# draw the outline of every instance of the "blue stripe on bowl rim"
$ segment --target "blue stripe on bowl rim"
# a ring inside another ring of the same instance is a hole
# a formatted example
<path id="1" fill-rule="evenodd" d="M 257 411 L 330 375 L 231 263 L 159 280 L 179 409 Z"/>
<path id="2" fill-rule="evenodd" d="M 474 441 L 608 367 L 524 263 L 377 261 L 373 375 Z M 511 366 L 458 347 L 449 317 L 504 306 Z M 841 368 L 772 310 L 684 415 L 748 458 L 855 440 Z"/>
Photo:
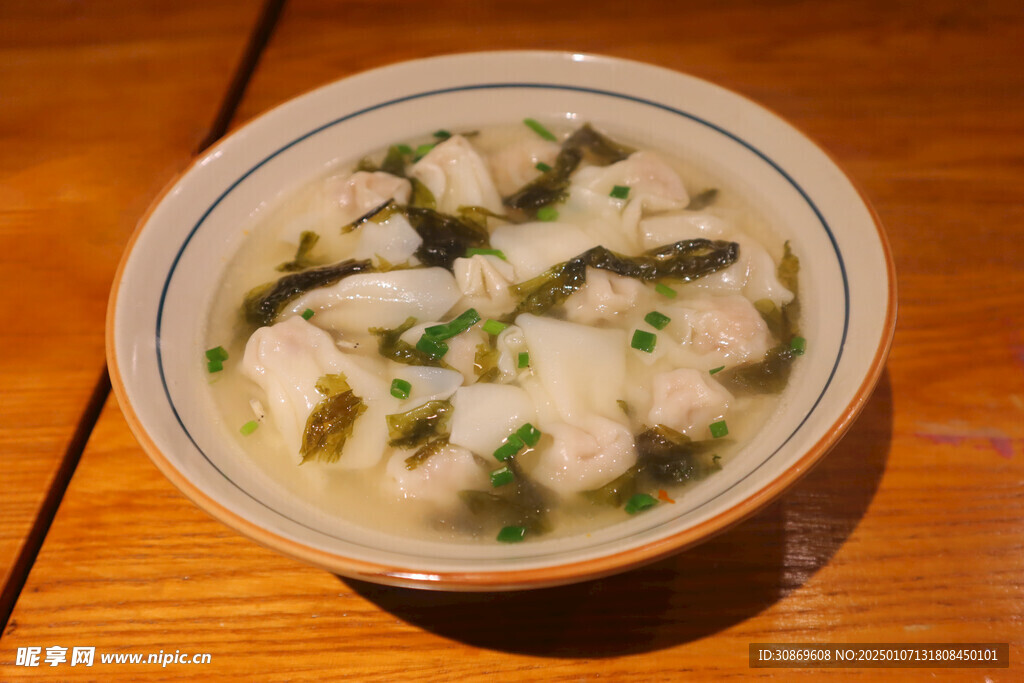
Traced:
<path id="1" fill-rule="evenodd" d="M 172 262 L 160 295 L 155 333 L 157 363 L 161 382 L 168 404 L 184 434 L 212 468 L 239 491 L 280 518 L 320 535 L 349 545 L 375 550 L 379 549 L 337 536 L 286 515 L 255 496 L 229 477 L 215 464 L 198 444 L 184 423 L 171 396 L 164 371 L 161 334 L 164 308 L 171 281 L 186 248 L 209 216 L 224 199 L 251 175 L 272 160 L 296 145 L 334 126 L 384 108 L 415 100 L 469 91 L 517 89 L 557 90 L 583 93 L 623 100 L 658 109 L 690 120 L 706 127 L 742 146 L 768 164 L 796 190 L 816 216 L 832 245 L 842 279 L 844 300 L 844 322 L 838 350 L 833 366 L 818 396 L 801 421 L 779 446 L 747 473 L 727 488 L 700 504 L 678 513 L 671 519 L 646 529 L 647 533 L 674 522 L 677 518 L 705 507 L 752 476 L 781 450 L 804 425 L 817 408 L 832 382 L 842 358 L 848 333 L 850 313 L 850 296 L 847 272 L 835 235 L 819 209 L 801 185 L 775 161 L 749 142 L 722 127 L 694 114 L 654 100 L 609 90 L 565 84 L 518 82 L 472 84 L 429 90 L 383 101 L 354 111 L 329 121 L 293 139 L 265 157 L 230 184 L 202 214 L 181 245 Z M 513 556 L 517 560 L 540 559 L 559 555 L 559 550 L 538 554 Z M 589 548 L 593 550 L 621 541 L 621 536 Z"/>

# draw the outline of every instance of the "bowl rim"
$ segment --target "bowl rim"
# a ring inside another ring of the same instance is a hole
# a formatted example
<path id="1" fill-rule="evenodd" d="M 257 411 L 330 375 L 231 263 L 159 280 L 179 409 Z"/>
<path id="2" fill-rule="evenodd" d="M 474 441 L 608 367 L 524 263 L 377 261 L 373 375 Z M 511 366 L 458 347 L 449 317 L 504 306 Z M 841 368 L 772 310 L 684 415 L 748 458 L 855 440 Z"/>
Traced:
<path id="1" fill-rule="evenodd" d="M 139 238 L 152 215 L 183 178 L 228 139 L 302 97 L 357 76 L 365 76 L 376 71 L 435 60 L 470 59 L 482 55 L 530 56 L 553 59 L 579 58 L 580 53 L 565 51 L 520 50 L 457 53 L 392 63 L 342 78 L 298 94 L 262 113 L 222 137 L 171 178 L 140 217 L 126 245 L 112 280 L 105 322 L 107 365 L 113 391 L 129 428 L 150 459 L 175 486 L 205 512 L 263 546 L 321 568 L 353 578 L 398 586 L 439 590 L 474 591 L 532 589 L 595 579 L 651 563 L 693 546 L 723 532 L 764 508 L 800 479 L 839 441 L 861 412 L 881 376 L 894 336 L 898 301 L 895 266 L 890 244 L 878 214 L 861 188 L 839 163 L 807 134 L 770 109 L 744 95 L 685 73 L 643 62 L 598 54 L 584 54 L 585 58 L 657 70 L 695 80 L 729 92 L 757 110 L 765 111 L 787 124 L 828 159 L 854 189 L 874 224 L 885 265 L 887 281 L 886 311 L 875 352 L 862 381 L 834 422 L 811 447 L 777 476 L 746 497 L 704 521 L 638 546 L 596 557 L 533 568 L 502 570 L 426 572 L 353 558 L 312 547 L 265 528 L 226 507 L 189 480 L 161 450 L 150 435 L 130 401 L 118 359 L 115 338 L 115 321 L 123 275 Z"/>

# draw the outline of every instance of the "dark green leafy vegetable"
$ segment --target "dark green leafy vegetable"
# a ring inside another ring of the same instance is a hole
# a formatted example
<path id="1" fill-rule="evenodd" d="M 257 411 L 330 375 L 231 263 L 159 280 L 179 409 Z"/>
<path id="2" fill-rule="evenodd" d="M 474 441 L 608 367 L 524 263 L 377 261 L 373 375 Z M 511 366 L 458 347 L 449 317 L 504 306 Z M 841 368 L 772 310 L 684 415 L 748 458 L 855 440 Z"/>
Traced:
<path id="1" fill-rule="evenodd" d="M 701 210 L 711 205 L 717 200 L 718 192 L 717 188 L 711 188 L 704 190 L 691 198 L 685 210 L 697 211 Z"/>
<path id="2" fill-rule="evenodd" d="M 379 170 L 399 177 L 405 177 L 406 155 L 401 147 L 397 145 L 391 145 L 381 165 Z"/>
<path id="3" fill-rule="evenodd" d="M 717 380 L 733 393 L 779 393 L 784 389 L 788 381 L 793 360 L 798 356 L 799 342 L 794 349 L 793 341 L 798 334 L 799 303 L 795 295 L 793 300 L 779 309 L 771 300 L 758 300 L 755 305 L 779 343 L 767 351 L 763 359 L 758 362 L 724 370 L 716 376 Z M 777 269 L 777 277 L 782 284 L 796 295 L 798 291 L 799 260 L 792 252 L 786 241 L 783 257 Z"/>
<path id="4" fill-rule="evenodd" d="M 654 281 L 664 278 L 683 281 L 690 281 L 731 265 L 738 258 L 738 244 L 733 242 L 692 239 L 658 247 L 636 257 L 618 255 L 602 246 L 595 247 L 572 259 L 557 265 L 540 275 L 515 286 L 512 290 L 522 298 L 512 316 L 524 313 L 542 314 L 565 300 L 586 283 L 586 267 L 594 267 L 644 281 Z"/>
<path id="5" fill-rule="evenodd" d="M 331 285 L 352 274 L 372 270 L 371 261 L 350 259 L 337 263 L 313 268 L 283 276 L 275 282 L 266 283 L 251 290 L 246 294 L 243 304 L 245 318 L 249 323 L 257 325 L 270 325 L 289 302 L 310 290 Z"/>
<path id="6" fill-rule="evenodd" d="M 448 425 L 453 409 L 451 403 L 446 400 L 432 400 L 418 407 L 403 413 L 385 416 L 389 434 L 389 445 L 396 447 L 412 447 L 422 445 L 434 437 L 448 434 Z"/>
<path id="7" fill-rule="evenodd" d="M 541 315 L 553 307 L 562 303 L 573 293 L 585 284 L 586 276 L 586 264 L 578 257 L 557 265 L 538 276 L 513 286 L 510 290 L 522 297 L 511 317 L 524 313 L 530 313 Z"/>
<path id="8" fill-rule="evenodd" d="M 598 489 L 583 492 L 582 495 L 592 503 L 617 507 L 624 505 L 636 492 L 637 486 L 637 477 L 640 470 L 638 466 L 634 465 L 624 473 Z"/>
<path id="9" fill-rule="evenodd" d="M 315 408 L 307 420 L 301 446 L 302 464 L 311 460 L 318 460 L 329 463 L 335 462 L 340 458 L 345 441 L 351 435 L 355 420 L 367 409 L 362 399 L 354 395 L 343 375 L 336 374 L 321 376 L 316 385 L 317 390 L 326 396 Z"/>
<path id="10" fill-rule="evenodd" d="M 562 143 L 561 149 L 551 168 L 504 200 L 505 205 L 512 209 L 522 212 L 527 218 L 533 218 L 542 207 L 548 207 L 562 200 L 566 197 L 571 175 L 584 159 L 593 164 L 603 166 L 623 160 L 631 154 L 632 150 L 616 143 L 594 130 L 589 124 L 585 124 Z"/>
<path id="11" fill-rule="evenodd" d="M 372 328 L 368 331 L 378 337 L 378 351 L 381 356 L 408 365 L 424 365 L 438 367 L 444 366 L 440 359 L 419 350 L 409 343 L 402 340 L 401 336 L 416 324 L 416 319 L 410 317 L 401 325 L 395 329 Z"/>
<path id="12" fill-rule="evenodd" d="M 406 458 L 404 462 L 407 470 L 414 470 L 421 465 L 438 452 L 449 443 L 447 436 L 429 441 L 418 449 L 413 455 Z"/>
<path id="13" fill-rule="evenodd" d="M 456 259 L 462 257 L 469 248 L 476 247 L 490 248 L 489 235 L 486 228 L 472 222 L 422 207 L 409 206 L 405 210 L 405 214 L 410 224 L 423 241 L 414 253 L 425 266 L 439 266 L 451 270 Z"/>
<path id="14" fill-rule="evenodd" d="M 635 438 L 638 455 L 637 466 L 642 473 L 659 483 L 681 483 L 702 478 L 712 471 L 710 459 L 706 455 L 710 450 L 722 447 L 722 441 L 694 441 L 682 434 L 663 425 L 657 425 L 644 431 Z"/>
<path id="15" fill-rule="evenodd" d="M 369 221 L 377 223 L 381 223 L 385 221 L 393 215 L 401 211 L 401 207 L 392 199 L 389 199 L 379 205 L 371 209 L 348 225 L 342 227 L 341 234 L 345 234 L 354 230 Z"/>
<path id="16" fill-rule="evenodd" d="M 463 490 L 459 492 L 459 496 L 472 514 L 495 526 L 520 526 L 532 533 L 543 533 L 551 529 L 547 518 L 549 493 L 525 476 L 515 459 L 511 458 L 504 463 L 514 475 L 514 480 L 494 491 Z"/>
<path id="17" fill-rule="evenodd" d="M 429 209 L 436 209 L 436 199 L 433 194 L 427 186 L 417 179 L 413 178 L 410 180 L 412 187 L 410 205 L 414 207 L 419 207 Z"/>
<path id="18" fill-rule="evenodd" d="M 492 212 L 484 207 L 476 206 L 460 206 L 457 211 L 459 216 L 462 220 L 471 222 L 483 230 L 487 232 L 488 225 L 487 218 L 493 218 L 506 221 L 508 217 Z M 497 252 L 499 255 L 501 252 L 497 250 L 482 250 L 488 252 Z"/>
<path id="19" fill-rule="evenodd" d="M 493 346 L 492 342 L 478 344 L 476 350 L 474 358 L 474 370 L 479 382 L 494 382 L 497 378 L 499 374 L 498 361 L 500 354 L 498 350 Z"/>
<path id="20" fill-rule="evenodd" d="M 724 370 L 716 375 L 716 379 L 732 393 L 750 394 L 779 393 L 785 388 L 790 374 L 792 362 L 795 356 L 787 343 L 777 345 L 768 350 L 761 361 Z"/>

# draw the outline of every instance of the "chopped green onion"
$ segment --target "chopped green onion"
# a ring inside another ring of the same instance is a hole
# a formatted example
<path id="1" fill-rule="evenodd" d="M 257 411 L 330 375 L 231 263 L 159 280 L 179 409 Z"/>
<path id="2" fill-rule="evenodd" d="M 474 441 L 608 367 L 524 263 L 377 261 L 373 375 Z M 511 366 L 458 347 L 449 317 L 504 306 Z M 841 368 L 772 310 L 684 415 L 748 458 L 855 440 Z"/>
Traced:
<path id="1" fill-rule="evenodd" d="M 541 437 L 541 432 L 530 423 L 526 423 L 515 432 L 515 433 L 525 444 L 531 447 L 536 445 L 539 441 Z"/>
<path id="2" fill-rule="evenodd" d="M 253 433 L 259 426 L 258 422 L 254 420 L 250 420 L 241 426 L 240 430 L 239 430 L 241 434 L 247 436 Z"/>
<path id="3" fill-rule="evenodd" d="M 550 141 L 557 141 L 557 138 L 548 130 L 544 126 L 534 119 L 530 118 L 526 118 L 522 122 L 543 138 Z"/>
<path id="4" fill-rule="evenodd" d="M 551 166 L 543 162 L 538 162 L 535 166 L 536 169 L 542 172 L 547 172 L 553 169 Z"/>
<path id="5" fill-rule="evenodd" d="M 493 319 L 488 319 L 482 326 L 483 331 L 492 335 L 498 335 L 509 326 L 509 324 Z"/>
<path id="6" fill-rule="evenodd" d="M 452 135 L 452 133 L 444 129 L 437 130 L 432 135 L 440 140 L 444 140 L 450 138 Z"/>
<path id="7" fill-rule="evenodd" d="M 403 144 L 396 145 L 397 150 L 404 155 L 410 155 L 413 153 L 413 149 L 407 144 Z"/>
<path id="8" fill-rule="evenodd" d="M 632 496 L 626 504 L 624 509 L 627 513 L 632 515 L 644 510 L 648 509 L 657 505 L 657 500 L 648 494 L 644 493 L 640 493 Z"/>
<path id="9" fill-rule="evenodd" d="M 659 282 L 655 287 L 655 291 L 660 294 L 668 298 L 675 298 L 677 295 L 677 291 Z"/>
<path id="10" fill-rule="evenodd" d="M 490 477 L 491 485 L 496 488 L 511 483 L 515 480 L 515 475 L 506 465 L 500 468 L 491 472 Z"/>
<path id="11" fill-rule="evenodd" d="M 391 395 L 399 399 L 406 399 L 409 397 L 411 389 L 411 385 L 408 381 L 397 378 L 392 381 L 390 391 Z"/>
<path id="12" fill-rule="evenodd" d="M 425 143 L 418 146 L 417 147 L 414 152 L 414 155 L 417 159 L 423 157 L 433 149 L 436 143 Z"/>
<path id="13" fill-rule="evenodd" d="M 314 316 L 314 310 L 307 308 L 302 312 L 301 317 L 307 321 Z"/>
<path id="14" fill-rule="evenodd" d="M 223 370 L 223 362 L 220 360 L 211 360 L 207 362 L 207 368 L 209 373 L 214 373 L 219 372 Z"/>
<path id="15" fill-rule="evenodd" d="M 480 248 L 469 248 L 466 252 L 466 257 L 470 257 L 476 255 L 492 255 L 502 259 L 503 260 L 507 260 L 506 256 L 500 249 Z"/>
<path id="16" fill-rule="evenodd" d="M 632 348 L 649 353 L 653 352 L 656 342 L 656 335 L 647 331 L 639 330 L 635 330 L 632 338 L 631 345 Z"/>
<path id="17" fill-rule="evenodd" d="M 710 432 L 713 438 L 721 438 L 728 435 L 729 431 L 725 420 L 721 420 L 710 424 L 709 427 Z"/>
<path id="18" fill-rule="evenodd" d="M 223 361 L 228 359 L 228 352 L 221 346 L 217 346 L 206 351 L 205 354 L 206 358 L 210 361 Z"/>
<path id="19" fill-rule="evenodd" d="M 550 206 L 540 207 L 536 213 L 537 220 L 549 222 L 557 220 L 559 216 L 559 214 L 557 210 Z"/>
<path id="20" fill-rule="evenodd" d="M 526 533 L 526 528 L 519 526 L 506 526 L 501 529 L 497 536 L 497 541 L 507 543 L 515 543 L 523 541 Z"/>
<path id="21" fill-rule="evenodd" d="M 652 311 L 645 316 L 644 320 L 653 327 L 659 330 L 664 329 L 670 322 L 672 319 L 657 311 Z"/>
<path id="22" fill-rule="evenodd" d="M 430 356 L 435 359 L 443 357 L 448 352 L 448 345 L 440 340 L 425 334 L 417 341 L 415 347 L 416 349 Z"/>
<path id="23" fill-rule="evenodd" d="M 522 439 L 515 434 L 511 434 L 505 441 L 493 454 L 496 459 L 500 461 L 506 460 L 520 451 L 525 445 Z"/>
<path id="24" fill-rule="evenodd" d="M 630 190 L 629 186 L 615 185 L 612 189 L 609 194 L 610 197 L 618 199 L 627 199 L 629 195 Z"/>
<path id="25" fill-rule="evenodd" d="M 424 335 L 437 341 L 441 341 L 455 336 L 467 330 L 481 320 L 479 313 L 471 307 L 454 319 L 444 324 L 429 327 L 424 330 Z"/>
<path id="26" fill-rule="evenodd" d="M 717 373 L 725 369 L 724 365 L 709 370 L 709 375 L 712 375 Z"/>
<path id="27" fill-rule="evenodd" d="M 796 355 L 803 355 L 806 349 L 806 342 L 805 338 L 798 336 L 794 336 L 790 341 L 790 350 Z"/>
<path id="28" fill-rule="evenodd" d="M 529 367 L 530 363 L 530 357 L 528 352 L 520 352 L 518 355 L 517 367 L 521 369 Z"/>

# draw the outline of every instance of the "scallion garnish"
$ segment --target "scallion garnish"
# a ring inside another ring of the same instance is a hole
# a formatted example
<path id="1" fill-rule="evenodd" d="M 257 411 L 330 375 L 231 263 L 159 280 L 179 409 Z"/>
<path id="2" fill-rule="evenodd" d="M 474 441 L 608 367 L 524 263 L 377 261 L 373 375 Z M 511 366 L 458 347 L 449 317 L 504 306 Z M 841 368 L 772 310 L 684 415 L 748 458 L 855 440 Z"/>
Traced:
<path id="1" fill-rule="evenodd" d="M 413 153 L 413 149 L 407 144 L 403 144 L 396 145 L 397 150 L 404 155 L 410 155 Z"/>
<path id="2" fill-rule="evenodd" d="M 451 137 L 452 133 L 444 129 L 437 130 L 432 135 L 440 140 L 445 140 Z"/>
<path id="3" fill-rule="evenodd" d="M 536 120 L 531 118 L 526 118 L 522 122 L 543 138 L 550 141 L 557 141 L 557 138 L 552 133 Z"/>
<path id="4" fill-rule="evenodd" d="M 540 431 L 530 423 L 526 423 L 516 431 L 515 435 L 519 437 L 525 444 L 531 447 L 536 445 L 539 441 L 542 435 Z"/>
<path id="5" fill-rule="evenodd" d="M 446 323 L 429 327 L 424 330 L 424 336 L 440 341 L 453 337 L 467 330 L 481 320 L 479 313 L 475 309 L 470 308 L 452 320 Z"/>
<path id="6" fill-rule="evenodd" d="M 550 206 L 545 206 L 537 210 L 536 215 L 537 219 L 541 221 L 550 222 L 557 220 L 559 216 L 559 214 L 557 210 Z"/>
<path id="7" fill-rule="evenodd" d="M 609 194 L 610 197 L 618 199 L 627 199 L 629 195 L 630 190 L 629 186 L 615 185 L 612 189 Z"/>
<path id="8" fill-rule="evenodd" d="M 635 349 L 650 353 L 654 350 L 656 342 L 656 335 L 647 331 L 639 330 L 635 330 L 631 342 L 631 347 Z"/>
<path id="9" fill-rule="evenodd" d="M 435 359 L 443 357 L 448 352 L 448 345 L 442 341 L 426 334 L 424 334 L 417 342 L 415 346 L 416 349 L 430 356 Z"/>
<path id="10" fill-rule="evenodd" d="M 806 339 L 800 336 L 794 336 L 790 341 L 790 350 L 796 355 L 804 355 L 806 348 Z"/>
<path id="11" fill-rule="evenodd" d="M 710 424 L 709 427 L 710 432 L 713 438 L 721 438 L 728 435 L 729 431 L 725 420 L 721 420 Z"/>
<path id="12" fill-rule="evenodd" d="M 471 257 L 475 255 L 492 255 L 502 259 L 503 260 L 507 260 L 507 258 L 501 250 L 489 248 L 469 248 L 466 252 L 466 257 Z"/>
<path id="13" fill-rule="evenodd" d="M 553 169 L 551 166 L 543 162 L 538 162 L 535 166 L 536 169 L 542 172 L 547 172 Z"/>
<path id="14" fill-rule="evenodd" d="M 417 160 L 421 158 L 431 151 L 434 147 L 436 143 L 425 143 L 416 147 L 414 154 Z"/>
<path id="15" fill-rule="evenodd" d="M 526 528 L 521 526 L 506 526 L 501 529 L 497 536 L 497 541 L 507 543 L 514 543 L 523 541 L 526 533 Z"/>
<path id="16" fill-rule="evenodd" d="M 390 392 L 393 397 L 400 399 L 406 399 L 409 397 L 411 389 L 411 383 L 403 379 L 395 378 L 391 385 Z"/>
<path id="17" fill-rule="evenodd" d="M 655 291 L 660 294 L 668 298 L 675 298 L 677 295 L 677 291 L 661 283 L 657 283 L 655 287 Z"/>
<path id="18" fill-rule="evenodd" d="M 205 354 L 206 358 L 210 361 L 223 361 L 228 359 L 228 352 L 221 346 L 217 346 L 206 351 Z"/>
<path id="19" fill-rule="evenodd" d="M 529 367 L 530 363 L 530 357 L 528 352 L 519 352 L 517 362 L 517 367 L 521 369 Z"/>
<path id="20" fill-rule="evenodd" d="M 259 424 L 256 420 L 250 420 L 241 426 L 240 430 L 239 430 L 241 434 L 247 436 L 251 434 L 258 428 Z"/>
<path id="21" fill-rule="evenodd" d="M 487 319 L 482 326 L 483 331 L 491 335 L 498 335 L 509 326 L 509 324 L 493 319 Z"/>
<path id="22" fill-rule="evenodd" d="M 511 434 L 499 448 L 494 451 L 494 457 L 500 461 L 504 461 L 511 457 L 520 451 L 525 445 L 522 439 L 515 434 Z"/>
<path id="23" fill-rule="evenodd" d="M 725 369 L 724 365 L 709 370 L 709 375 L 713 375 Z"/>
<path id="24" fill-rule="evenodd" d="M 625 505 L 625 511 L 632 515 L 655 506 L 658 500 L 646 493 L 639 493 L 632 496 Z"/>
<path id="25" fill-rule="evenodd" d="M 314 316 L 314 310 L 307 308 L 302 312 L 301 317 L 307 321 Z"/>
<path id="26" fill-rule="evenodd" d="M 508 466 L 504 466 L 491 472 L 490 477 L 491 485 L 496 488 L 511 483 L 515 480 L 515 476 Z"/>
<path id="27" fill-rule="evenodd" d="M 207 362 L 207 368 L 209 373 L 214 373 L 219 372 L 223 370 L 223 361 L 219 360 L 211 360 Z"/>
<path id="28" fill-rule="evenodd" d="M 645 316 L 644 320 L 653 327 L 659 330 L 663 329 L 671 322 L 671 318 L 657 311 L 652 311 Z"/>

